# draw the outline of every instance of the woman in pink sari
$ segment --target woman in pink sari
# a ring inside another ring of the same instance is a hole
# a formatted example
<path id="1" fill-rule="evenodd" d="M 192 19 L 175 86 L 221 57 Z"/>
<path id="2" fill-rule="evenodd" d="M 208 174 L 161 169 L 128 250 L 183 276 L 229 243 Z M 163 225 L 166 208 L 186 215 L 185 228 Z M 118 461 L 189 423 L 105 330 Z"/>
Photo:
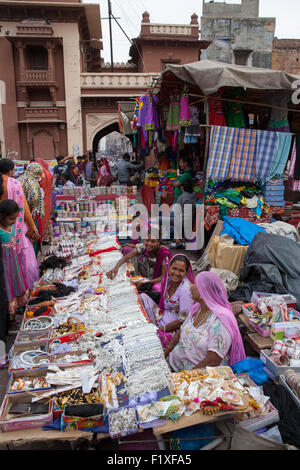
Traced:
<path id="1" fill-rule="evenodd" d="M 15 224 L 16 239 L 17 247 L 17 252 L 20 263 L 22 269 L 29 289 L 32 289 L 34 282 L 39 281 L 39 271 L 32 241 L 26 235 L 28 231 L 28 228 L 24 220 L 24 196 L 22 187 L 19 181 L 9 178 L 7 183 L 8 199 L 14 200 L 20 208 L 20 213 Z"/>
<path id="2" fill-rule="evenodd" d="M 172 339 L 174 332 L 178 331 L 185 320 L 194 303 L 191 293 L 191 287 L 194 282 L 193 272 L 190 261 L 185 255 L 178 254 L 173 257 L 170 262 L 169 267 L 165 274 L 161 287 L 161 294 L 158 306 L 147 294 L 141 294 L 141 299 L 150 320 L 159 327 L 159 336 L 164 347 Z"/>
<path id="3" fill-rule="evenodd" d="M 14 163 L 9 159 L 2 159 L 0 162 L 0 202 L 9 199 L 15 201 L 20 208 L 20 212 L 15 224 L 15 234 L 17 255 L 29 289 L 33 288 L 33 283 L 39 279 L 39 271 L 37 262 L 33 247 L 33 243 L 37 241 L 40 237 L 31 216 L 28 205 L 25 199 L 21 183 L 17 180 L 13 178 Z"/>
<path id="4" fill-rule="evenodd" d="M 112 176 L 109 164 L 106 158 L 101 158 L 99 161 L 99 165 L 100 167 L 97 178 L 97 186 L 110 186 L 112 183 L 114 178 Z"/>
<path id="5" fill-rule="evenodd" d="M 177 372 L 194 369 L 203 368 L 209 366 L 214 367 L 222 365 L 232 365 L 242 360 L 246 357 L 243 343 L 236 319 L 232 311 L 223 282 L 215 273 L 209 272 L 202 272 L 196 277 L 195 284 L 197 285 L 191 287 L 192 297 L 197 304 L 193 306 L 189 315 L 179 331 L 165 348 L 165 355 L 172 369 Z"/>

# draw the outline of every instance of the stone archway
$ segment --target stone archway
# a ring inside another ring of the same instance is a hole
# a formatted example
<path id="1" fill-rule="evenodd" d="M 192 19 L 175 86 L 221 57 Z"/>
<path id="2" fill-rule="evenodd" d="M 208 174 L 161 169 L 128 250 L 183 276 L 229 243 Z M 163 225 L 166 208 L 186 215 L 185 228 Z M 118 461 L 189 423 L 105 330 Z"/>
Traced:
<path id="1" fill-rule="evenodd" d="M 97 132 L 93 140 L 93 152 L 96 153 L 98 152 L 98 148 L 100 140 L 104 137 L 112 133 L 113 132 L 119 132 L 119 126 L 116 122 L 109 125 Z"/>
<path id="2" fill-rule="evenodd" d="M 86 144 L 87 150 L 94 149 L 94 139 L 98 133 L 112 125 L 117 126 L 112 130 L 117 130 L 119 133 L 118 118 L 118 113 L 88 113 L 86 116 Z M 107 134 L 103 133 L 102 137 L 106 135 L 112 131 L 108 131 Z"/>

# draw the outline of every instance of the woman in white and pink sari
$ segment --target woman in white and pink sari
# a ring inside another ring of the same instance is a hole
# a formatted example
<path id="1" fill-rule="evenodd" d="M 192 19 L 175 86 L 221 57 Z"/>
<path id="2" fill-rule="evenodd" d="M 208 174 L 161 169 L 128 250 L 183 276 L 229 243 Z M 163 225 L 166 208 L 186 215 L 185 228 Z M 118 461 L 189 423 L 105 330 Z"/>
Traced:
<path id="1" fill-rule="evenodd" d="M 169 266 L 165 274 L 161 287 L 161 297 L 158 305 L 146 294 L 141 294 L 141 298 L 150 321 L 158 326 L 158 334 L 164 347 L 172 338 L 175 332 L 177 332 L 186 319 L 194 303 L 191 294 L 191 287 L 194 282 L 193 270 L 189 259 L 185 255 L 179 254 L 173 257 L 170 261 Z"/>

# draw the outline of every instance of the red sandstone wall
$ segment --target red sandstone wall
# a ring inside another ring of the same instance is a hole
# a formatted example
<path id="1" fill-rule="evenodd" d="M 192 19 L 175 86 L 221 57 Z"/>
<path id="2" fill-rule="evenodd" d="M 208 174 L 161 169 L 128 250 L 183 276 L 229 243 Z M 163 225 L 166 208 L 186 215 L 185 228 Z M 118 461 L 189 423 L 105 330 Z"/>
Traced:
<path id="1" fill-rule="evenodd" d="M 200 60 L 200 53 L 198 47 L 182 46 L 165 46 L 157 47 L 144 45 L 142 50 L 142 54 L 145 65 L 139 62 L 139 72 L 143 72 L 160 73 L 162 70 L 162 61 L 166 61 L 170 60 L 170 62 L 178 60 L 180 61 L 180 64 L 185 64 L 194 62 Z"/>
<path id="2" fill-rule="evenodd" d="M 4 81 L 6 85 L 6 104 L 2 106 L 5 141 L 5 146 L 6 152 L 11 151 L 15 151 L 19 154 L 18 158 L 20 158 L 20 146 L 17 119 L 16 97 L 15 82 L 14 78 L 15 74 L 12 47 L 6 38 L 0 38 L 0 80 Z"/>

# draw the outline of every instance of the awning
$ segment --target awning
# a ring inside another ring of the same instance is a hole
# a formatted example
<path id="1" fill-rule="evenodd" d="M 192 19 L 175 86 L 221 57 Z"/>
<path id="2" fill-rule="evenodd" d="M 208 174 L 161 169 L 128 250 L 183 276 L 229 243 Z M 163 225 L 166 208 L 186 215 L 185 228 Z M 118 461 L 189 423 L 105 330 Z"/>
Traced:
<path id="1" fill-rule="evenodd" d="M 300 80 L 299 76 L 276 70 L 235 65 L 208 60 L 204 60 L 184 65 L 174 65 L 170 64 L 166 66 L 166 72 L 163 73 L 162 79 L 170 71 L 174 75 L 182 80 L 199 87 L 203 94 L 207 96 L 216 92 L 222 87 L 243 87 L 244 89 L 263 90 L 292 90 L 292 86 L 295 81 Z"/>

